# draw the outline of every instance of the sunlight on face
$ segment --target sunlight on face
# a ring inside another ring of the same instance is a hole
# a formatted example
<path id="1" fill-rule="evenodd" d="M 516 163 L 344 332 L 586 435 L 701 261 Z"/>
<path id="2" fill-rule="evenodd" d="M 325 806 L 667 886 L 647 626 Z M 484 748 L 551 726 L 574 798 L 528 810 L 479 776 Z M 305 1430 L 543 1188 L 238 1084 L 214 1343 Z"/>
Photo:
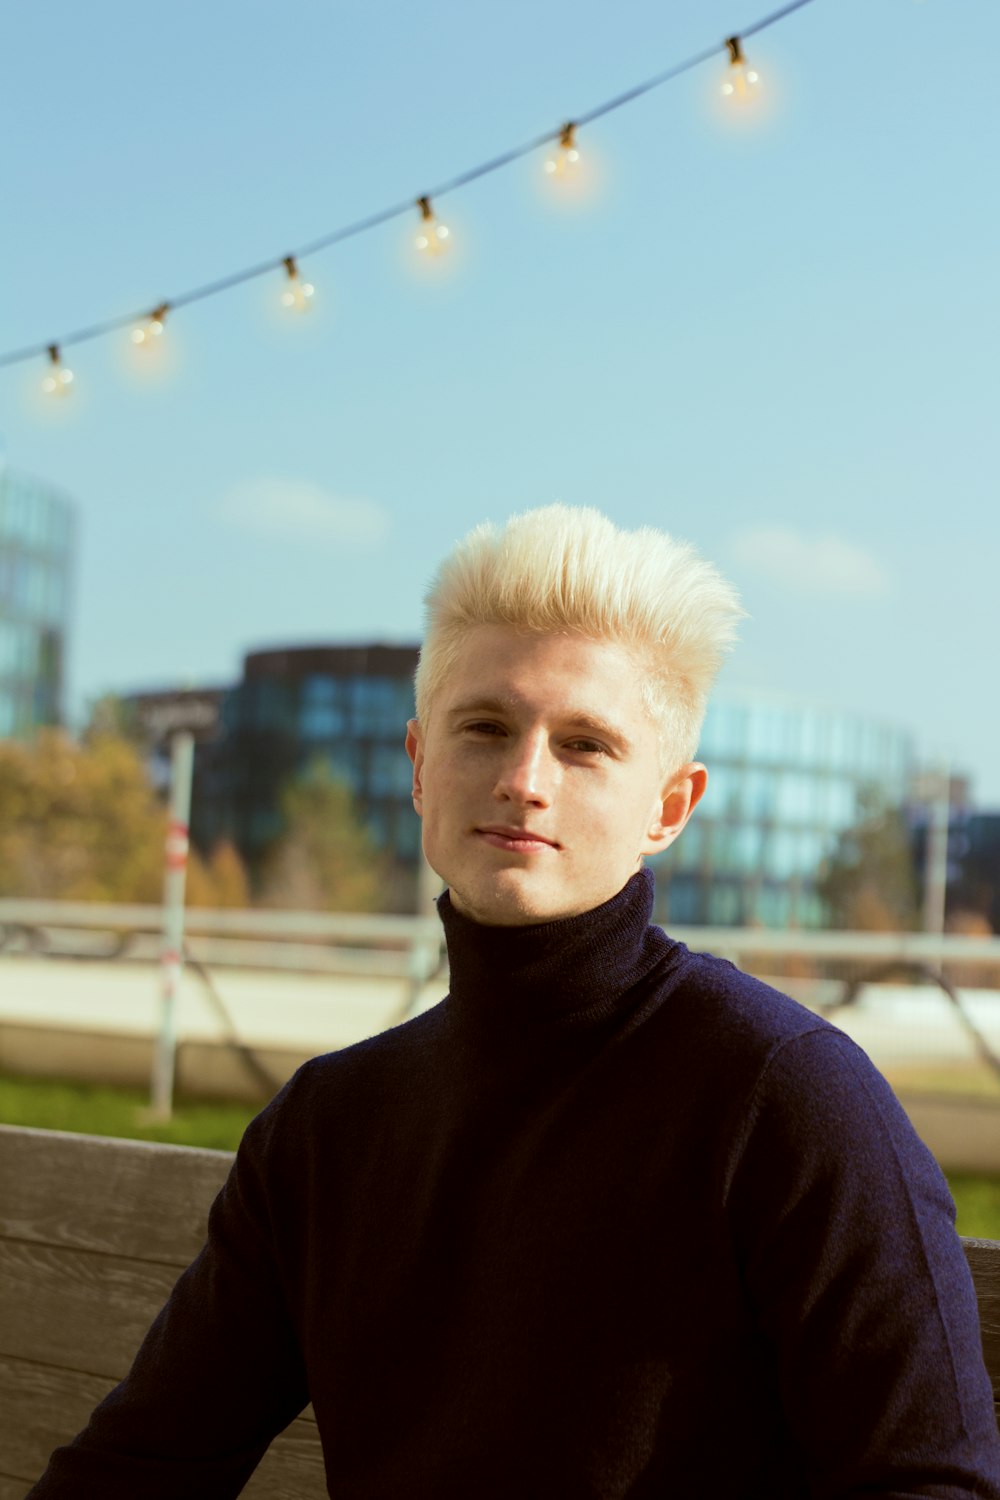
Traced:
<path id="1" fill-rule="evenodd" d="M 626 646 L 572 635 L 528 635 L 503 624 L 473 627 L 446 684 L 439 691 L 426 727 L 412 721 L 406 744 L 414 761 L 414 803 L 423 820 L 423 847 L 430 866 L 448 883 L 455 908 L 480 921 L 496 925 L 537 923 L 590 910 L 616 894 L 640 866 L 642 855 L 664 849 L 679 833 L 704 784 L 704 768 L 685 766 L 664 785 L 657 731 L 641 702 L 642 666 Z"/>

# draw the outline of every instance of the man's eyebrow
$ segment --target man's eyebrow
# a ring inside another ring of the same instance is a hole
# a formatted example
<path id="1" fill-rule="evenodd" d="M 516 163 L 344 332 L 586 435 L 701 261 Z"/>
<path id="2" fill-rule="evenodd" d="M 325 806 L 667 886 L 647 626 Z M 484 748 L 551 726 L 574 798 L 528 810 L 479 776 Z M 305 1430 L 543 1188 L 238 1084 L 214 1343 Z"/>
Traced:
<path id="1" fill-rule="evenodd" d="M 491 698 L 478 696 L 463 701 L 448 710 L 448 717 L 454 719 L 469 713 L 505 713 L 513 711 L 516 706 L 514 699 Z"/>
<path id="2" fill-rule="evenodd" d="M 633 746 L 631 740 L 618 726 L 602 716 L 587 710 L 571 710 L 562 718 L 567 727 L 587 731 L 607 740 L 622 752 L 632 751 Z M 473 697 L 453 706 L 448 712 L 449 719 L 454 720 L 471 713 L 511 714 L 517 711 L 518 699 L 502 697 Z"/>

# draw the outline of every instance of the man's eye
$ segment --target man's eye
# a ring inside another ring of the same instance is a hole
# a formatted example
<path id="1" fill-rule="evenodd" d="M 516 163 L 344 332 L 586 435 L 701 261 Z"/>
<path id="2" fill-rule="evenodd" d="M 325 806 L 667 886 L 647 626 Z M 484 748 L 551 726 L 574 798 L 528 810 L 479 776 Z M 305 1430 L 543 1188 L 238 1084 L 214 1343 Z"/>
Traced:
<path id="1" fill-rule="evenodd" d="M 488 735 L 495 735 L 503 733 L 502 726 L 488 721 L 478 721 L 465 726 L 467 732 Z"/>
<path id="2" fill-rule="evenodd" d="M 578 739 L 570 742 L 569 748 L 585 753 L 592 753 L 601 754 L 605 753 L 605 746 L 593 740 L 583 739 Z"/>

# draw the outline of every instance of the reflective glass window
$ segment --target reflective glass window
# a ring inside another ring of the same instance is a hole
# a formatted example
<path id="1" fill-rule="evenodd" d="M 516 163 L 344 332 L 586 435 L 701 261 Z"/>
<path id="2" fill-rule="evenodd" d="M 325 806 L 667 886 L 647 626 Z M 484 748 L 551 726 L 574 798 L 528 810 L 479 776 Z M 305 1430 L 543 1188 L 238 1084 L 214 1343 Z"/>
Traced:
<path id="1" fill-rule="evenodd" d="M 754 875 L 759 868 L 763 843 L 763 831 L 759 825 L 746 823 L 741 825 L 736 832 L 737 862 L 741 872 L 749 876 Z"/>
<path id="2" fill-rule="evenodd" d="M 373 794 L 379 796 L 408 796 L 412 787 L 413 766 L 402 744 L 395 746 L 389 743 L 379 743 L 372 746 L 369 761 L 368 783 Z"/>
<path id="3" fill-rule="evenodd" d="M 412 691 L 409 681 L 378 677 L 357 677 L 349 680 L 352 730 L 356 735 L 385 738 L 404 734 L 406 719 L 412 715 Z"/>
<path id="4" fill-rule="evenodd" d="M 770 832 L 765 842 L 763 864 L 768 874 L 779 880 L 786 880 L 796 873 L 798 853 L 798 835 L 786 829 L 776 828 Z"/>
<path id="5" fill-rule="evenodd" d="M 829 751 L 829 721 L 827 716 L 815 710 L 804 710 L 801 716 L 801 763 L 811 766 L 824 766 L 827 762 Z"/>
<path id="6" fill-rule="evenodd" d="M 17 636 L 17 627 L 13 622 L 0 620 L 0 676 L 13 675 L 16 668 Z"/>
<path id="7" fill-rule="evenodd" d="M 777 795 L 777 779 L 774 772 L 760 769 L 751 769 L 746 773 L 744 787 L 744 813 L 752 819 L 770 819 L 775 815 Z"/>
<path id="8" fill-rule="evenodd" d="M 666 900 L 669 923 L 673 925 L 693 925 L 703 921 L 704 917 L 701 908 L 701 883 L 696 877 L 674 876 L 670 881 Z"/>
<path id="9" fill-rule="evenodd" d="M 740 887 L 727 883 L 713 883 L 708 892 L 707 917 L 709 924 L 726 926 L 737 924 L 741 918 L 742 897 Z"/>
<path id="10" fill-rule="evenodd" d="M 400 809 L 395 820 L 393 835 L 393 846 L 398 856 L 408 859 L 415 858 L 420 850 L 421 834 L 420 820 L 412 808 Z"/>
<path id="11" fill-rule="evenodd" d="M 720 699 L 710 701 L 703 727 L 700 749 L 706 754 L 727 759 L 742 759 L 746 749 L 746 732 L 747 710 L 745 705 Z"/>
<path id="12" fill-rule="evenodd" d="M 758 892 L 756 903 L 756 913 L 758 920 L 767 926 L 780 927 L 787 925 L 790 911 L 789 893 L 786 888 L 768 885 L 763 885 Z"/>
<path id="13" fill-rule="evenodd" d="M 709 767 L 709 781 L 706 796 L 705 810 L 713 817 L 738 816 L 741 807 L 742 777 L 738 769 L 722 764 Z"/>
<path id="14" fill-rule="evenodd" d="M 816 779 L 801 773 L 786 771 L 780 775 L 776 800 L 778 816 L 782 822 L 801 823 L 812 821 L 817 816 L 818 789 Z"/>
<path id="15" fill-rule="evenodd" d="M 342 684 L 336 679 L 327 676 L 315 675 L 306 678 L 300 688 L 300 732 L 306 740 L 329 740 L 346 733 L 347 725 L 344 704 L 344 693 Z"/>
<path id="16" fill-rule="evenodd" d="M 334 777 L 346 782 L 355 791 L 359 791 L 364 783 L 364 771 L 362 747 L 355 742 L 341 742 L 325 753 L 323 757 L 324 763 Z"/>
<path id="17" fill-rule="evenodd" d="M 827 792 L 828 822 L 830 827 L 838 829 L 851 825 L 856 820 L 857 794 L 855 784 L 849 780 L 839 777 L 829 780 Z"/>

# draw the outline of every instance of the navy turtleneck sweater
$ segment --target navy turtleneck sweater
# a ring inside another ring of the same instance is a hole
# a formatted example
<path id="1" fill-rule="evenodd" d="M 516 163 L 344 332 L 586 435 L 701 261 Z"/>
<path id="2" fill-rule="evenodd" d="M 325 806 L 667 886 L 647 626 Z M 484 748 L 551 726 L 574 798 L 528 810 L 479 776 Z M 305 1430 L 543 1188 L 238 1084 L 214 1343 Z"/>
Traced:
<path id="1" fill-rule="evenodd" d="M 790 1500 L 794 1497 L 1000 1497 L 1000 1449 L 973 1294 L 944 1181 L 882 1078 L 848 1038 L 789 999 L 714 957 L 693 954 L 651 926 L 652 876 L 640 871 L 617 897 L 586 915 L 523 929 L 480 927 L 442 899 L 452 990 L 442 1005 L 391 1031 L 305 1065 L 248 1129 L 229 1180 L 212 1211 L 208 1243 L 150 1330 L 128 1379 L 102 1404 L 75 1443 L 59 1451 L 31 1496 L 207 1500 L 236 1495 L 272 1438 L 311 1398 L 322 1437 L 330 1494 L 340 1500 L 578 1500 L 680 1496 L 687 1500 Z"/>

